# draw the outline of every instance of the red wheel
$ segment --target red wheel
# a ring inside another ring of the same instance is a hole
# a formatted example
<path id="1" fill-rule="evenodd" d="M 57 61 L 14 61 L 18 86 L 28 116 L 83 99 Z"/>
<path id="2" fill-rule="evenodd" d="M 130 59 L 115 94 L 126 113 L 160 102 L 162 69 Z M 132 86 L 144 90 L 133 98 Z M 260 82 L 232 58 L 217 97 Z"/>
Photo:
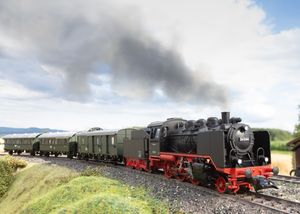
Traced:
<path id="1" fill-rule="evenodd" d="M 223 193 L 227 190 L 227 186 L 225 178 L 221 176 L 219 176 L 218 179 L 217 179 L 215 184 L 218 191 L 218 192 Z"/>
<path id="2" fill-rule="evenodd" d="M 164 175 L 166 178 L 171 179 L 173 176 L 173 174 L 171 170 L 172 170 L 171 167 L 172 169 L 172 164 L 170 163 L 166 163 L 164 169 Z"/>
<path id="3" fill-rule="evenodd" d="M 188 178 L 186 176 L 187 172 L 183 169 L 180 169 L 182 170 L 179 170 L 177 175 L 176 178 L 181 181 L 183 182 L 184 181 Z"/>
<path id="4" fill-rule="evenodd" d="M 200 185 L 200 181 L 196 179 L 192 179 L 191 182 L 192 184 L 196 186 Z"/>

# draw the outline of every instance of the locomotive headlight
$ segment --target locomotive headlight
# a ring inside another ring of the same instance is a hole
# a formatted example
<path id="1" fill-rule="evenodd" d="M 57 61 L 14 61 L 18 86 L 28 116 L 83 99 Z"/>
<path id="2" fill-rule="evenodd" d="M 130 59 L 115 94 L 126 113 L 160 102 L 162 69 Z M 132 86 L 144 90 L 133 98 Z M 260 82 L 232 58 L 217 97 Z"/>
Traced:
<path id="1" fill-rule="evenodd" d="M 269 158 L 267 157 L 264 158 L 265 163 L 268 163 L 269 162 Z"/>
<path id="2" fill-rule="evenodd" d="M 240 166 L 242 164 L 242 160 L 240 159 L 238 159 L 237 162 Z"/>

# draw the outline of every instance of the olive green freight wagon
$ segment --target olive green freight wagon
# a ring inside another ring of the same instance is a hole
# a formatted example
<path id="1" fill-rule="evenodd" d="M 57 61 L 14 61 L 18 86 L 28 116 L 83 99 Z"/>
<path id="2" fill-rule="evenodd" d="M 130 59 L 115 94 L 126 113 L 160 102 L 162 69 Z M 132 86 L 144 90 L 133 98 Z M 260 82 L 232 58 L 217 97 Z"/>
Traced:
<path id="1" fill-rule="evenodd" d="M 23 152 L 30 153 L 31 155 L 35 155 L 39 150 L 39 144 L 37 140 L 35 139 L 41 134 L 36 133 L 33 133 L 29 134 L 13 134 L 7 135 L 3 137 L 4 141 L 4 151 L 7 152 L 12 155 L 14 153 L 20 154 Z"/>
<path id="2" fill-rule="evenodd" d="M 109 160 L 121 162 L 123 161 L 123 144 L 124 138 L 131 138 L 131 132 L 136 129 L 123 129 L 118 131 L 112 130 L 114 131 L 102 131 L 104 130 L 97 131 L 93 131 L 83 132 L 77 133 L 78 151 L 78 158 L 83 158 L 88 159 L 90 158 L 102 160 Z"/>
<path id="3" fill-rule="evenodd" d="M 45 156 L 54 155 L 57 157 L 59 155 L 68 155 L 68 157 L 74 156 L 72 154 L 72 148 L 73 142 L 77 140 L 76 139 L 75 132 L 59 132 L 55 133 L 47 133 L 43 134 L 38 137 L 38 141 L 40 142 L 40 154 Z"/>

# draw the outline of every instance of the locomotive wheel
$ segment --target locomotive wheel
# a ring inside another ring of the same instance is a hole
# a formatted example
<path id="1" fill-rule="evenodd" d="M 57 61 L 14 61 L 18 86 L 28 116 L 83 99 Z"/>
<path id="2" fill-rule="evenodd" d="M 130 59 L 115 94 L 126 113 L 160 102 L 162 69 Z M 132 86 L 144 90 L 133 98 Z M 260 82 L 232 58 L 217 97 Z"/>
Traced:
<path id="1" fill-rule="evenodd" d="M 294 169 L 292 170 L 291 170 L 289 174 L 291 175 L 289 176 L 295 176 L 296 172 L 296 170 Z"/>
<path id="2" fill-rule="evenodd" d="M 171 163 L 166 163 L 164 169 L 164 176 L 168 179 L 170 179 L 174 176 L 172 172 L 172 168 L 173 164 Z"/>
<path id="3" fill-rule="evenodd" d="M 198 186 L 200 185 L 200 181 L 196 179 L 192 179 L 191 182 L 193 185 Z"/>
<path id="4" fill-rule="evenodd" d="M 227 189 L 227 184 L 225 178 L 223 176 L 219 176 L 218 179 L 217 179 L 215 184 L 217 189 L 219 193 L 224 193 Z"/>
<path id="5" fill-rule="evenodd" d="M 251 190 L 249 188 L 245 186 L 241 186 L 239 190 L 238 189 L 238 193 L 243 194 L 247 193 Z"/>
<path id="6" fill-rule="evenodd" d="M 178 175 L 176 177 L 178 180 L 182 181 L 182 182 L 186 180 L 186 176 L 183 174 L 186 174 L 186 171 L 183 169 L 182 169 L 178 171 Z"/>
<path id="7" fill-rule="evenodd" d="M 9 151 L 9 155 L 13 155 L 13 151 Z"/>

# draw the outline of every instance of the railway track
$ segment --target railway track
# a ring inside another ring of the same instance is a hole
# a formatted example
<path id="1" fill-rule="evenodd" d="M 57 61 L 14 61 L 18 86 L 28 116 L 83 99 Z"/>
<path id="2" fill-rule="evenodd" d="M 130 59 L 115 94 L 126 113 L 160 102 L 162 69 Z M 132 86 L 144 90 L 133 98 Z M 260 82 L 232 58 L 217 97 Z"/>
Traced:
<path id="1" fill-rule="evenodd" d="M 227 199 L 235 201 L 238 200 L 245 203 L 250 205 L 254 205 L 260 207 L 269 211 L 271 211 L 271 213 L 300 213 L 300 203 L 280 198 L 259 193 L 251 192 L 244 194 L 233 195 L 229 194 L 221 194 L 212 189 L 200 186 L 195 186 L 189 183 L 185 183 L 183 184 L 187 186 L 187 188 L 194 188 L 206 193 L 207 194 L 214 195 L 217 197 L 223 197 Z M 156 174 L 148 174 L 155 177 L 158 179 L 165 179 L 162 175 Z M 136 173 L 147 173 L 145 172 L 139 171 Z M 128 169 L 127 167 L 127 170 L 134 170 L 132 169 Z M 176 180 L 175 182 L 181 182 Z"/>
<path id="2" fill-rule="evenodd" d="M 275 181 L 279 181 L 291 183 L 296 184 L 300 184 L 300 177 L 289 176 L 283 175 L 278 175 L 271 178 L 271 179 Z"/>
<path id="3" fill-rule="evenodd" d="M 264 207 L 270 210 L 281 213 L 300 213 L 300 203 L 298 202 L 288 200 L 272 196 L 259 193 L 251 192 L 249 192 L 249 193 L 241 195 L 238 196 L 240 200 L 247 201 L 250 203 L 260 206 Z"/>

